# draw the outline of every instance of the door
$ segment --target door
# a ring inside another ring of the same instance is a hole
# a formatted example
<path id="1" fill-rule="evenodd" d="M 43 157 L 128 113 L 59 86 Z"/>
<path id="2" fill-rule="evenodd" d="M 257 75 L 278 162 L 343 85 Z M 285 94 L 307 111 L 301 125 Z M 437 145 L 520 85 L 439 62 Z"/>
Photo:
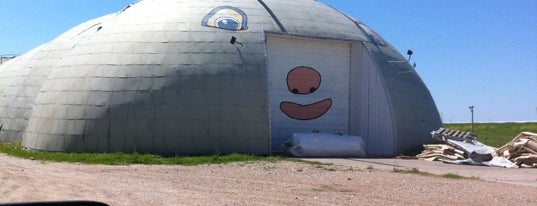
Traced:
<path id="1" fill-rule="evenodd" d="M 347 42 L 277 35 L 267 35 L 267 65 L 268 91 L 272 151 L 280 151 L 283 144 L 295 133 L 306 133 L 314 131 L 325 133 L 337 133 L 348 134 L 349 126 L 349 85 L 351 44 Z"/>

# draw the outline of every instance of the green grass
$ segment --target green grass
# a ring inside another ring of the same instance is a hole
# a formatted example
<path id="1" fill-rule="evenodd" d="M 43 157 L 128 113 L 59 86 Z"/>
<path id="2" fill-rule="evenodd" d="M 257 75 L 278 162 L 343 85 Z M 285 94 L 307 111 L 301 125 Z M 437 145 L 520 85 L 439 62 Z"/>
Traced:
<path id="1" fill-rule="evenodd" d="M 477 140 L 487 145 L 495 147 L 499 147 L 510 141 L 517 135 L 521 132 L 526 131 L 537 133 L 537 123 L 474 123 L 474 131 L 478 136 Z M 462 131 L 471 131 L 471 124 L 467 123 L 462 124 L 444 124 L 445 128 L 457 130 Z"/>
<path id="2" fill-rule="evenodd" d="M 452 179 L 464 179 L 465 177 L 455 174 L 451 173 L 448 173 L 441 175 L 442 177 Z"/>
<path id="3" fill-rule="evenodd" d="M 399 167 L 395 167 L 394 165 L 393 172 L 397 173 L 412 174 L 416 174 L 426 176 L 431 176 L 432 174 L 430 173 L 421 171 L 417 168 L 413 168 L 409 170 L 407 169 L 400 169 Z"/>
<path id="4" fill-rule="evenodd" d="M 22 158 L 35 160 L 63 162 L 91 164 L 120 165 L 141 164 L 182 165 L 186 165 L 190 166 L 204 164 L 220 164 L 233 162 L 256 161 L 267 161 L 274 162 L 285 159 L 284 158 L 277 156 L 264 157 L 251 155 L 240 154 L 218 155 L 218 154 L 206 156 L 167 157 L 150 154 L 128 153 L 72 153 L 50 152 L 43 152 L 22 150 L 21 143 L 0 143 L 0 153 Z"/>
<path id="5" fill-rule="evenodd" d="M 397 167 L 393 167 L 393 172 L 397 173 L 408 174 L 413 174 L 425 176 L 434 176 L 446 178 L 451 179 L 455 179 L 457 180 L 462 179 L 466 179 L 479 180 L 479 178 L 477 177 L 471 176 L 473 177 L 467 177 L 452 173 L 446 173 L 442 175 L 438 175 L 423 171 L 421 171 L 417 168 L 407 169 L 401 169 Z"/>
<path id="6" fill-rule="evenodd" d="M 267 161 L 276 162 L 285 158 L 277 156 L 262 157 L 258 156 L 241 154 L 198 156 L 176 157 L 165 157 L 158 155 L 132 153 L 134 154 L 118 153 L 72 153 L 44 152 L 28 151 L 21 149 L 21 143 L 0 143 L 0 153 L 4 153 L 12 156 L 30 159 L 46 161 L 71 162 L 75 162 L 87 164 L 127 165 L 132 164 L 159 164 L 182 165 L 217 164 L 241 161 Z M 528 131 L 537 133 L 537 123 L 474 123 L 475 132 L 478 136 L 478 140 L 490 146 L 499 147 L 508 142 L 522 131 Z M 445 128 L 453 129 L 463 131 L 471 131 L 471 124 L 444 124 Z M 372 166 L 368 171 L 374 170 Z"/>
<path id="7" fill-rule="evenodd" d="M 480 178 L 478 177 L 473 176 L 471 177 L 467 177 L 452 173 L 446 173 L 440 176 L 445 178 L 452 179 L 465 179 L 480 180 Z"/>

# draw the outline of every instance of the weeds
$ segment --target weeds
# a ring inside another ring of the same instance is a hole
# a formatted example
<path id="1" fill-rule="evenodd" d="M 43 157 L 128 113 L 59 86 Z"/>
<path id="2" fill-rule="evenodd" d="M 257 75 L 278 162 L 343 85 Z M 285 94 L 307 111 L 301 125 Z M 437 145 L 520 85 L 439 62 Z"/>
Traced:
<path id="1" fill-rule="evenodd" d="M 398 168 L 400 167 L 394 166 L 393 172 L 399 173 L 410 174 L 415 174 L 427 176 L 433 175 L 430 173 L 421 171 L 420 172 L 418 168 L 413 168 L 409 170 L 402 169 Z"/>
<path id="2" fill-rule="evenodd" d="M 134 153 L 123 153 L 119 152 L 111 153 L 72 153 L 50 152 L 44 152 L 23 150 L 20 142 L 18 143 L 0 143 L 0 153 L 4 153 L 13 156 L 27 159 L 45 161 L 65 162 L 91 164 L 119 165 L 142 164 L 153 165 L 151 164 L 172 165 L 186 165 L 190 166 L 204 164 L 223 164 L 233 162 L 262 161 L 276 162 L 277 161 L 284 160 L 284 158 L 277 156 L 271 156 L 265 157 L 243 154 L 238 154 L 220 155 L 220 154 L 201 156 L 179 156 L 167 157 L 159 155 Z"/>
<path id="3" fill-rule="evenodd" d="M 473 179 L 478 180 L 481 178 L 473 176 L 471 177 L 465 177 L 457 174 L 451 173 L 447 173 L 440 176 L 445 178 L 452 179 Z"/>
<path id="4" fill-rule="evenodd" d="M 425 176 L 437 176 L 450 179 L 470 179 L 479 180 L 479 178 L 477 177 L 466 177 L 459 175 L 451 173 L 447 173 L 442 175 L 438 175 L 427 172 L 421 171 L 417 168 L 413 168 L 408 170 L 402 169 L 396 166 L 394 166 L 393 172 L 397 173 L 408 174 L 415 174 Z"/>
<path id="5" fill-rule="evenodd" d="M 314 167 L 320 169 L 322 169 L 328 171 L 337 171 L 337 170 L 333 164 L 317 164 L 319 165 L 315 165 Z"/>
<path id="6" fill-rule="evenodd" d="M 452 179 L 462 179 L 465 177 L 455 174 L 451 173 L 448 173 L 441 175 L 442 177 Z"/>

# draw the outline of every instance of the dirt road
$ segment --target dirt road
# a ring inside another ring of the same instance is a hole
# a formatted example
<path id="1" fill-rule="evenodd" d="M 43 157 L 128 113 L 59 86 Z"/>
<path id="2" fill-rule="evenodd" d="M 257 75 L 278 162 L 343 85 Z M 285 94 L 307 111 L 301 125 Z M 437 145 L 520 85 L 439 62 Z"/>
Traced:
<path id="1" fill-rule="evenodd" d="M 320 165 L 292 162 L 269 163 L 265 162 L 237 163 L 222 165 L 182 166 L 141 165 L 119 166 L 91 165 L 43 162 L 14 158 L 0 154 L 0 203 L 27 201 L 89 200 L 105 202 L 111 205 L 382 205 L 506 205 L 510 204 L 523 205 L 537 205 L 536 187 L 470 179 L 458 180 L 439 177 L 396 173 L 389 171 L 350 166 Z"/>

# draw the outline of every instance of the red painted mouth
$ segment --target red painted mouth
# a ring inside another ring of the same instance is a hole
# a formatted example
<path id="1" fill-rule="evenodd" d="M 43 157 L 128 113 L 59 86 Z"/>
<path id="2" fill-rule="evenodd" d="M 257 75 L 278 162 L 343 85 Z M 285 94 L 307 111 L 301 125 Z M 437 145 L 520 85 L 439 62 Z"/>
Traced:
<path id="1" fill-rule="evenodd" d="M 332 99 L 327 99 L 311 104 L 307 105 L 303 105 L 292 102 L 288 102 L 288 101 L 280 103 L 280 107 L 281 111 L 291 118 L 299 120 L 310 120 L 318 118 L 325 114 L 332 106 Z"/>

